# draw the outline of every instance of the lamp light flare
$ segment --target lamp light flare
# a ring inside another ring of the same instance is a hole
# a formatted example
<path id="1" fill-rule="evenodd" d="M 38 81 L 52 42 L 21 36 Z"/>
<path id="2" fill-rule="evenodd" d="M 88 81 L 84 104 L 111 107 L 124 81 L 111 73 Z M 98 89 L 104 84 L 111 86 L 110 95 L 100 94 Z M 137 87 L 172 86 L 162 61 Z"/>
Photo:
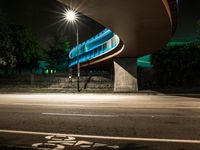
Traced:
<path id="1" fill-rule="evenodd" d="M 65 17 L 67 21 L 71 22 L 75 22 L 77 19 L 77 13 L 76 12 L 72 10 L 68 10 L 65 14 Z"/>

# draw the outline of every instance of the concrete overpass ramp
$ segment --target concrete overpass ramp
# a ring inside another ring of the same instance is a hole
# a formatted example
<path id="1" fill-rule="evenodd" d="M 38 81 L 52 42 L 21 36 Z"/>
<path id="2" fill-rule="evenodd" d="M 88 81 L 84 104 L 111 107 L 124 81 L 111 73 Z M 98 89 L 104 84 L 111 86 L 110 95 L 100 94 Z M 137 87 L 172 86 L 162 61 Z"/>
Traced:
<path id="1" fill-rule="evenodd" d="M 80 56 L 82 60 L 81 61 L 82 66 L 86 66 L 101 62 L 110 59 L 114 59 L 115 73 L 115 91 L 138 91 L 137 83 L 136 58 L 143 55 L 147 54 L 152 53 L 162 48 L 171 38 L 176 29 L 177 15 L 177 0 L 58 0 L 61 2 L 76 10 L 93 19 L 103 25 L 106 29 L 97 35 L 81 44 L 77 47 L 73 48 L 70 54 L 71 62 L 71 67 L 77 64 L 77 60 L 76 60 L 78 49 L 81 54 Z"/>

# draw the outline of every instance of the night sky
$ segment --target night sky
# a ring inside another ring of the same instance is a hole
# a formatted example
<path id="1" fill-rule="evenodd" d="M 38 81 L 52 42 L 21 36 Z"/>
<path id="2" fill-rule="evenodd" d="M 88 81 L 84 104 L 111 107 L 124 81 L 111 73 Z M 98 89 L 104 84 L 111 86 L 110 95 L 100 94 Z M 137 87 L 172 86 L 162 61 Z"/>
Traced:
<path id="1" fill-rule="evenodd" d="M 37 32 L 46 46 L 49 40 L 55 32 L 59 32 L 67 26 L 62 25 L 58 21 L 62 18 L 58 17 L 61 15 L 57 13 L 61 11 L 65 7 L 54 0 L 0 0 L 0 7 L 2 11 L 6 13 L 11 23 L 23 24 L 24 25 L 31 26 L 35 32 Z M 195 38 L 197 31 L 197 23 L 200 22 L 200 0 L 179 0 L 180 5 L 179 8 L 179 19 L 178 28 L 174 38 L 178 39 L 189 38 Z M 84 18 L 84 24 L 81 25 L 81 39 L 82 41 L 96 33 L 102 30 L 102 26 L 91 20 L 87 18 Z M 66 32 L 66 33 L 73 44 L 75 36 L 72 36 L 74 32 L 69 28 L 61 32 Z"/>
<path id="2" fill-rule="evenodd" d="M 68 25 L 63 21 L 60 20 L 63 19 L 63 15 L 61 14 L 66 8 L 67 7 L 54 0 L 0 0 L 0 7 L 2 11 L 6 14 L 9 19 L 9 22 L 13 23 L 32 27 L 32 28 L 39 36 L 43 43 L 46 48 L 49 44 L 53 35 L 57 32 L 65 32 L 69 39 L 72 44 L 72 45 L 76 43 L 76 36 L 74 36 L 76 32 L 75 31 L 72 27 Z M 102 31 L 103 27 L 99 24 L 85 16 L 80 16 L 83 20 L 81 24 L 79 25 L 80 31 L 80 40 L 83 41 L 92 36 Z"/>

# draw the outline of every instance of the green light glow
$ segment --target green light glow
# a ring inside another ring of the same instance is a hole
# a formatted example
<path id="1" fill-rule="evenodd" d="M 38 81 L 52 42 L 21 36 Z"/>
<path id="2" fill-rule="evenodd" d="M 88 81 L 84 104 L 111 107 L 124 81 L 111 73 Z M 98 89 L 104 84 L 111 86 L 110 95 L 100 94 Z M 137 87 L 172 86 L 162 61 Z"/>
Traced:
<path id="1" fill-rule="evenodd" d="M 137 65 L 138 67 L 147 68 L 151 68 L 152 67 L 151 62 L 151 55 L 146 55 L 137 59 Z"/>
<path id="2" fill-rule="evenodd" d="M 49 69 L 45 70 L 45 74 L 49 74 L 49 70 L 47 70 Z"/>

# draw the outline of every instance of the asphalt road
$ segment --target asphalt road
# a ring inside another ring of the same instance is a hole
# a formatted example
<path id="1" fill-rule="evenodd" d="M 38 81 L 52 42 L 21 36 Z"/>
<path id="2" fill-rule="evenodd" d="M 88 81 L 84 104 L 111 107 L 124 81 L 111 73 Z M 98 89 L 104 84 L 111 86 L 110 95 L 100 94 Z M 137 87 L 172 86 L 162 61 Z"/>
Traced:
<path id="1" fill-rule="evenodd" d="M 115 149 L 124 150 L 200 150 L 200 98 L 196 97 L 172 96 L 167 96 L 163 95 L 157 96 L 144 95 L 122 94 L 25 94 L 2 94 L 0 97 L 0 145 L 7 145 L 17 147 L 43 148 L 75 150 L 111 150 Z"/>

